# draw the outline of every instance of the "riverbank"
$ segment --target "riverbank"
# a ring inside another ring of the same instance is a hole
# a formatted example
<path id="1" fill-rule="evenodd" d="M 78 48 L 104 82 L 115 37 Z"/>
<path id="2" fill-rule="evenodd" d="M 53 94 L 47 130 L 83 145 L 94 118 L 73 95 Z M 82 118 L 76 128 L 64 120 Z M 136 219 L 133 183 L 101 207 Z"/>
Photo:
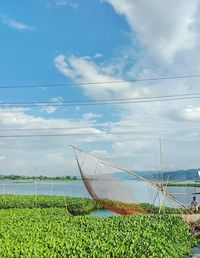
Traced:
<path id="1" fill-rule="evenodd" d="M 200 183 L 195 183 L 197 184 L 193 183 L 189 183 L 185 184 L 179 183 L 181 184 L 175 183 L 170 183 L 166 185 L 163 185 L 169 187 L 169 186 L 172 187 L 200 187 Z"/>
<path id="2" fill-rule="evenodd" d="M 41 176 L 43 175 L 37 176 L 26 176 L 10 175 L 8 176 L 4 175 L 0 175 L 0 180 L 19 180 L 23 182 L 25 181 L 29 181 L 30 179 L 31 183 L 33 181 L 45 181 L 43 180 L 50 181 L 70 181 L 79 180 L 81 179 L 75 176 L 67 176 L 53 177 Z"/>

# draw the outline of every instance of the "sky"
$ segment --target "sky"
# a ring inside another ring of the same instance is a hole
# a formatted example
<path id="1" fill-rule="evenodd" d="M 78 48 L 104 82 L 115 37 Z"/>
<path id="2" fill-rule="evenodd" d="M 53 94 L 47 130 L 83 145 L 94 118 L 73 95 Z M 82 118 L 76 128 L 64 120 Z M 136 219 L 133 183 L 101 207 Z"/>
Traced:
<path id="1" fill-rule="evenodd" d="M 152 80 L 136 81 L 145 79 L 169 77 L 177 77 L 200 74 L 200 23 L 198 15 L 200 10 L 200 1 L 176 0 L 60 0 L 6 0 L 0 2 L 0 174 L 4 174 L 61 176 L 78 174 L 77 168 L 73 152 L 69 144 L 77 146 L 137 171 L 154 171 L 160 168 L 160 142 L 162 143 L 163 161 L 163 170 L 167 171 L 200 167 L 200 106 L 198 97 L 190 99 L 159 101 L 137 103 L 93 105 L 82 105 L 81 100 L 96 103 L 100 100 L 134 99 L 199 93 L 200 77 L 163 80 Z M 29 102 L 51 102 L 49 104 L 29 106 L 12 104 Z M 15 137 L 24 135 L 40 135 L 35 137 Z M 69 102 L 73 105 L 62 106 L 64 102 Z"/>

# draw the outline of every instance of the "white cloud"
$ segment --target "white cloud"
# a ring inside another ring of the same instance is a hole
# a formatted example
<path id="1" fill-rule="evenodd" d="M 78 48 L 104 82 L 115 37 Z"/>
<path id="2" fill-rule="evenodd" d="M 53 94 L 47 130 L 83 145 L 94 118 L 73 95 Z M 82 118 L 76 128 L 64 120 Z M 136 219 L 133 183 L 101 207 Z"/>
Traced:
<path id="1" fill-rule="evenodd" d="M 57 109 L 57 107 L 53 106 L 46 106 L 48 105 L 44 106 L 40 109 L 40 111 L 45 112 L 47 112 L 49 114 L 55 113 L 55 112 Z"/>
<path id="2" fill-rule="evenodd" d="M 83 115 L 83 119 L 86 120 L 94 120 L 94 119 L 102 117 L 102 115 L 101 114 L 97 114 L 90 112 L 88 113 L 84 113 Z"/>
<path id="3" fill-rule="evenodd" d="M 46 104 L 42 105 L 41 109 L 40 110 L 40 111 L 45 112 L 47 112 L 49 114 L 55 113 L 58 109 L 60 104 L 61 105 L 63 101 L 63 98 L 60 96 L 56 97 L 55 97 L 51 99 L 51 103 L 52 101 L 54 105 L 50 106 L 52 105 Z"/>
<path id="4" fill-rule="evenodd" d="M 2 23 L 11 28 L 13 28 L 19 30 L 32 30 L 35 28 L 24 23 L 9 18 L 4 15 L 0 15 L 0 20 L 1 18 Z"/>
<path id="5" fill-rule="evenodd" d="M 78 83 L 79 82 L 87 84 L 85 85 L 79 85 L 84 91 L 87 96 L 97 99 L 104 98 L 114 98 L 125 97 L 123 98 L 130 97 L 138 97 L 140 94 L 139 90 L 136 90 L 131 83 L 121 84 L 123 83 L 114 83 L 116 84 L 108 83 L 103 82 L 110 82 L 123 79 L 117 74 L 116 66 L 111 65 L 106 67 L 104 66 L 97 66 L 95 62 L 84 57 L 69 56 L 65 56 L 62 54 L 57 56 L 54 60 L 55 67 L 64 75 Z M 102 82 L 102 84 L 96 85 L 91 85 L 86 83 L 95 83 L 98 82 Z"/>
<path id="6" fill-rule="evenodd" d="M 200 107 L 189 107 L 185 109 L 184 112 L 184 117 L 189 120 L 194 120 L 192 121 L 196 120 L 194 121 L 200 121 Z"/>
<path id="7" fill-rule="evenodd" d="M 94 59 L 101 58 L 104 56 L 100 53 L 96 53 L 93 57 Z"/>
<path id="8" fill-rule="evenodd" d="M 52 102 L 59 104 L 63 104 L 62 103 L 64 99 L 60 96 L 52 98 Z"/>
<path id="9" fill-rule="evenodd" d="M 75 83 L 101 82 L 121 80 L 125 78 L 136 79 L 163 77 L 198 73 L 200 68 L 199 62 L 200 54 L 200 49 L 197 43 L 200 37 L 198 25 L 197 10 L 200 9 L 199 0 L 193 2 L 183 1 L 157 1 L 144 0 L 138 1 L 126 0 L 122 1 L 116 0 L 104 0 L 114 7 L 117 13 L 124 16 L 131 28 L 133 40 L 129 46 L 121 47 L 119 55 L 105 62 L 100 59 L 96 60 L 94 56 L 86 56 L 80 57 L 72 55 L 60 55 L 55 58 L 54 63 L 59 72 Z M 116 133 L 125 131 L 129 134 L 114 134 L 107 139 L 108 143 L 105 148 L 109 147 L 109 157 L 126 164 L 134 164 L 134 168 L 139 170 L 148 168 L 155 169 L 154 151 L 159 161 L 159 138 L 163 139 L 164 165 L 166 170 L 173 168 L 188 168 L 200 166 L 197 155 L 199 148 L 198 142 L 200 113 L 198 98 L 189 100 L 169 101 L 125 105 L 117 106 L 115 114 L 117 122 L 107 121 L 107 130 Z M 123 83 L 92 85 L 79 85 L 85 95 L 93 99 L 127 98 L 191 93 L 199 91 L 199 79 L 188 79 L 182 80 L 150 81 L 121 84 Z M 104 109 L 102 117 L 106 120 L 106 110 Z M 133 39 L 137 39 L 137 48 L 135 43 Z M 95 145 L 94 149 L 99 148 Z"/>
<path id="10" fill-rule="evenodd" d="M 189 106 L 181 110 L 177 110 L 174 115 L 174 118 L 177 119 L 184 120 L 182 121 L 198 122 L 200 121 L 200 107 L 198 106 Z"/>
<path id="11" fill-rule="evenodd" d="M 73 9 L 78 9 L 79 5 L 80 4 L 76 3 L 71 2 L 70 5 Z"/>
<path id="12" fill-rule="evenodd" d="M 154 56 L 160 56 L 168 61 L 172 61 L 175 55 L 181 51 L 192 49 L 198 42 L 197 30 L 199 0 L 193 1 L 184 0 L 180 1 L 171 0 L 167 1 L 163 0 L 153 0 L 155 1 L 145 0 L 136 1 L 130 0 L 104 0 L 104 2 L 111 4 L 117 13 L 124 16 L 128 22 L 131 28 L 133 33 L 139 41 L 141 43 L 150 50 L 154 52 Z"/>
<path id="13" fill-rule="evenodd" d="M 0 155 L 0 161 L 5 160 L 7 158 L 3 155 Z"/>
<path id="14" fill-rule="evenodd" d="M 112 147 L 109 156 L 121 162 L 129 164 L 133 162 L 130 156 L 134 155 L 135 159 L 134 164 L 136 169 L 140 169 L 144 170 L 148 167 L 155 168 L 154 159 L 154 149 L 159 149 L 159 137 L 166 141 L 166 146 L 172 141 L 176 142 L 176 146 L 171 150 L 166 151 L 168 157 L 165 161 L 165 169 L 171 169 L 171 163 L 175 164 L 176 168 L 184 167 L 195 167 L 197 163 L 192 157 L 190 164 L 185 158 L 185 163 L 182 161 L 184 154 L 181 154 L 187 143 L 193 145 L 195 151 L 198 147 L 197 141 L 197 130 L 193 130 L 189 122 L 193 121 L 193 126 L 198 127 L 199 106 L 198 99 L 187 100 L 145 103 L 124 105 L 118 106 L 115 113 L 118 120 L 115 124 L 112 122 L 108 123 L 108 129 L 112 132 L 128 132 L 128 134 L 115 134 L 106 139 Z M 86 95 L 93 99 L 114 98 L 124 98 L 166 95 L 188 93 L 190 89 L 198 91 L 198 82 L 189 80 L 179 80 L 121 84 L 119 83 L 114 84 L 90 85 L 80 85 Z M 102 63 L 98 64 L 91 59 L 85 59 L 84 57 L 64 56 L 64 61 L 58 70 L 74 82 L 86 82 L 113 81 L 123 79 L 119 74 L 117 69 L 113 67 L 113 62 L 106 66 Z M 133 72 L 132 77 L 141 78 L 145 75 L 149 77 L 159 77 L 159 73 L 162 67 L 151 67 L 143 69 L 146 63 L 140 60 L 133 65 L 138 67 Z M 186 66 L 184 61 L 179 68 L 181 72 Z M 175 64 L 168 71 L 176 71 Z M 63 66 L 67 69 L 67 73 L 62 71 Z M 192 110 L 188 109 L 188 105 L 192 105 Z M 103 112 L 103 117 L 106 117 L 106 111 Z M 136 124 L 141 124 L 140 128 Z"/>
<path id="15" fill-rule="evenodd" d="M 57 69 L 64 75 L 73 79 L 75 78 L 75 72 L 72 70 L 71 70 L 66 61 L 66 57 L 62 54 L 58 55 L 54 60 L 54 63 Z"/>
<path id="16" fill-rule="evenodd" d="M 89 115 L 91 119 L 86 119 L 48 118 L 44 118 L 37 115 L 29 115 L 30 110 L 26 110 L 21 108 L 0 108 L 0 145 L 4 151 L 4 155 L 0 155 L 2 173 L 9 174 L 13 174 L 13 173 L 29 175 L 33 174 L 54 175 L 62 175 L 73 174 L 77 170 L 72 164 L 72 160 L 74 160 L 73 152 L 68 146 L 72 144 L 79 146 L 83 144 L 92 144 L 96 142 L 103 142 L 109 140 L 110 136 L 104 135 L 102 130 L 95 127 L 94 120 L 90 120 L 95 117 L 98 117 L 95 114 Z M 13 136 L 20 135 L 41 135 L 36 137 L 9 138 L 3 136 Z M 48 134 L 55 135 L 64 134 L 67 136 L 43 137 L 42 134 Z M 2 158 L 6 156 L 6 160 Z M 98 136 L 93 135 L 98 133 Z M 79 134 L 84 134 L 83 136 Z"/>
<path id="17" fill-rule="evenodd" d="M 91 153 L 94 155 L 101 157 L 105 157 L 108 156 L 109 153 L 107 151 L 103 150 L 93 150 Z"/>
<path id="18" fill-rule="evenodd" d="M 69 1 L 70 0 L 55 0 L 56 5 L 60 6 L 67 5 L 68 5 Z"/>
<path id="19" fill-rule="evenodd" d="M 47 5 L 45 6 L 49 9 L 51 9 L 55 6 L 60 7 L 66 7 L 66 6 L 70 7 L 74 9 L 77 9 L 79 6 L 79 4 L 73 0 L 41 0 Z"/>

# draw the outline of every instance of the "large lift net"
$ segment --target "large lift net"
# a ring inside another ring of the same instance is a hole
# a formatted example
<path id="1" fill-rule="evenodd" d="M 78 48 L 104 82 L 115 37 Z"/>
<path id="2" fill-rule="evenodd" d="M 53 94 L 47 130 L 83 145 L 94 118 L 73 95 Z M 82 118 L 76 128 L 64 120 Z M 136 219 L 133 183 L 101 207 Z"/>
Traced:
<path id="1" fill-rule="evenodd" d="M 74 146 L 71 146 L 74 151 L 78 168 L 85 186 L 91 197 L 95 200 L 97 204 L 106 209 L 122 215 L 129 214 L 129 215 L 141 213 L 146 213 L 145 207 L 144 203 L 150 203 L 159 206 L 161 211 L 164 206 L 183 209 L 188 209 L 171 194 L 167 192 L 166 188 L 153 179 L 149 180 L 148 178 L 140 176 L 140 175 L 126 168 L 120 166 L 104 159 L 92 153 L 86 152 Z"/>

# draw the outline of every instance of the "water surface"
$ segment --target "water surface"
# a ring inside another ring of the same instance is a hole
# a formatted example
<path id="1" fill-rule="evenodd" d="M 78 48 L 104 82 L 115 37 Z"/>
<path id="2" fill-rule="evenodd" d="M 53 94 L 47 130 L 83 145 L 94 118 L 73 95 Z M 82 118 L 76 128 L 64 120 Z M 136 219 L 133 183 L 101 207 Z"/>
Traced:
<path id="1" fill-rule="evenodd" d="M 6 180 L 0 180 L 0 194 L 40 195 L 55 195 L 60 196 L 83 197 L 90 197 L 82 181 L 83 180 L 69 181 L 37 181 L 33 182 L 29 181 L 28 182 L 24 181 Z M 167 206 L 171 206 L 170 200 L 166 198 L 162 200 L 161 196 L 157 196 L 158 190 L 142 181 L 128 180 L 124 180 L 122 185 L 123 189 L 123 193 L 127 194 L 127 200 L 137 203 L 145 203 L 143 202 L 152 203 L 155 201 L 155 205 L 159 205 L 159 201 L 163 201 Z M 176 198 L 187 206 L 189 206 L 193 195 L 192 194 L 196 192 L 200 192 L 200 187 L 182 187 L 168 187 L 167 191 L 173 194 Z M 107 189 L 111 192 L 107 192 L 114 200 L 116 196 L 112 196 L 112 189 Z M 118 190 L 118 198 L 122 190 L 120 187 Z M 196 195 L 198 201 L 200 195 Z M 189 181 L 189 183 L 194 183 L 193 181 Z M 103 194 L 102 192 L 98 194 Z"/>

